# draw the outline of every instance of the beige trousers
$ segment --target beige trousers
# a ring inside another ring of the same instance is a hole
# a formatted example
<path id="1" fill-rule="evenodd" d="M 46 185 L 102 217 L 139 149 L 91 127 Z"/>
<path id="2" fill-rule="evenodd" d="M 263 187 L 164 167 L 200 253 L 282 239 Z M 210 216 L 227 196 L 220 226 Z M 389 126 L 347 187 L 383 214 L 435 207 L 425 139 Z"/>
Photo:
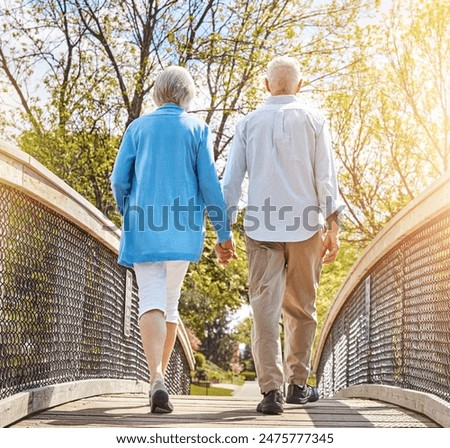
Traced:
<path id="1" fill-rule="evenodd" d="M 315 301 L 322 265 L 321 253 L 322 241 L 322 230 L 308 240 L 299 242 L 262 242 L 246 237 L 246 242 L 249 265 L 249 286 L 250 302 L 253 313 L 252 338 L 252 351 L 256 369 L 258 383 L 262 393 L 280 388 L 284 382 L 304 385 L 309 377 L 311 352 L 317 323 Z M 283 316 L 284 332 L 284 364 L 283 362 L 280 335 L 280 317 Z"/>

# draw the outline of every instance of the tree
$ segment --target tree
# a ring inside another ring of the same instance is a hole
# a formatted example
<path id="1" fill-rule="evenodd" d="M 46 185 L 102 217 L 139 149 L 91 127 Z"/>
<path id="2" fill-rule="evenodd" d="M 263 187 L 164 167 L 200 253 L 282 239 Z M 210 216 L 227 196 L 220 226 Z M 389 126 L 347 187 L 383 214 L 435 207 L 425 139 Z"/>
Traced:
<path id="1" fill-rule="evenodd" d="M 423 162 L 423 174 L 433 178 L 437 177 L 450 169 L 450 85 L 447 75 L 450 69 L 450 5 L 448 1 L 442 0 L 433 1 L 420 0 L 410 3 L 408 10 L 398 1 L 394 2 L 388 26 L 387 44 L 389 49 L 388 58 L 391 70 L 389 81 L 391 87 L 403 103 L 405 111 L 416 126 L 416 138 L 420 137 L 414 148 L 418 159 Z"/>
<path id="2" fill-rule="evenodd" d="M 241 321 L 236 327 L 234 331 L 234 337 L 236 341 L 247 346 L 251 346 L 251 329 L 252 321 L 251 317 L 247 317 Z"/>
<path id="3" fill-rule="evenodd" d="M 363 247 L 372 239 L 396 213 L 448 168 L 449 156 L 448 148 L 449 86 L 444 74 L 449 67 L 449 46 L 448 19 L 450 15 L 448 3 L 443 1 L 433 2 L 422 1 L 409 3 L 396 2 L 384 24 L 370 23 L 353 36 L 355 51 L 349 55 L 348 68 L 336 79 L 328 78 L 323 84 L 325 96 L 325 109 L 328 113 L 332 128 L 334 148 L 339 162 L 341 194 L 347 205 L 346 233 L 342 237 Z"/>
<path id="4" fill-rule="evenodd" d="M 332 131 L 333 145 L 340 169 L 339 183 L 341 195 L 346 204 L 345 232 L 343 238 L 363 246 L 370 242 L 391 217 L 413 197 L 407 168 L 415 162 L 405 157 L 396 159 L 391 156 L 397 153 L 400 145 L 404 155 L 410 152 L 404 141 L 400 142 L 397 138 L 387 142 L 388 135 L 383 133 L 379 118 L 387 119 L 388 108 L 394 113 L 388 101 L 379 88 L 383 83 L 382 77 L 367 59 L 359 56 L 343 79 L 339 79 L 339 86 L 330 89 L 331 93 L 325 98 Z M 402 124 L 396 113 L 390 118 L 391 124 L 397 119 L 395 131 L 398 137 Z"/>
<path id="5" fill-rule="evenodd" d="M 241 354 L 241 363 L 245 366 L 244 370 L 247 372 L 255 372 L 255 367 L 252 355 L 251 346 L 251 331 L 252 321 L 251 317 L 247 317 L 240 322 L 235 329 L 233 333 L 233 337 L 235 341 L 241 345 L 243 344 L 244 348 Z"/>
<path id="6" fill-rule="evenodd" d="M 99 66 L 100 54 L 88 46 L 84 39 L 86 30 L 74 16 L 74 10 L 69 1 L 61 0 L 49 2 L 36 1 L 30 9 L 28 1 L 17 1 L 6 5 L 2 12 L 4 34 L 0 43 L 0 67 L 22 106 L 22 131 L 17 140 L 19 145 L 95 204 L 99 209 L 104 210 L 112 200 L 108 178 L 112 168 L 112 155 L 120 140 L 108 125 L 113 119 L 113 108 L 110 99 L 111 90 L 101 84 L 106 72 Z M 9 120 L 21 127 L 20 116 L 16 112 Z M 33 82 L 37 72 L 41 75 L 40 83 Z"/>
<path id="7" fill-rule="evenodd" d="M 117 0 L 36 0 L 30 9 L 30 0 L 3 1 L 5 6 L 2 11 L 3 34 L 0 49 L 1 68 L 20 101 L 24 116 L 22 127 L 37 134 L 58 131 L 59 136 L 78 134 L 94 129 L 103 137 L 119 138 L 128 124 L 152 105 L 150 95 L 155 76 L 165 66 L 173 63 L 187 66 L 194 75 L 203 96 L 199 101 L 198 108 L 215 133 L 214 147 L 216 158 L 224 155 L 229 144 L 237 115 L 247 113 L 260 101 L 263 94 L 260 77 L 268 60 L 284 47 L 304 62 L 306 71 L 319 79 L 340 68 L 339 55 L 347 50 L 341 38 L 352 30 L 359 11 L 377 4 L 376 0 L 353 0 L 340 4 L 334 1 L 327 4 L 315 5 L 313 1 L 299 1 L 235 0 L 230 2 L 193 0 L 188 2 L 144 0 L 137 2 L 124 2 Z M 44 147 L 34 148 L 31 142 L 40 143 L 40 138 L 28 138 L 26 150 L 52 169 L 57 169 L 53 154 Z M 82 145 L 73 148 L 74 154 L 65 153 L 68 170 L 78 171 L 79 156 L 86 148 Z M 88 195 L 100 209 L 107 210 L 112 198 L 105 190 L 103 199 L 98 199 L 98 192 Z M 37 73 L 42 80 L 38 96 L 29 95 L 34 87 Z M 116 152 L 108 151 L 110 167 Z M 102 170 L 97 174 L 93 171 L 89 177 L 106 176 Z M 56 172 L 64 178 L 66 172 Z M 97 180 L 94 184 L 103 184 L 103 180 Z"/>
<path id="8" fill-rule="evenodd" d="M 254 109 L 263 100 L 265 93 L 262 80 L 266 66 L 270 59 L 280 53 L 280 47 L 303 63 L 305 78 L 310 86 L 342 68 L 342 60 L 339 56 L 344 55 L 349 47 L 342 41 L 354 28 L 359 12 L 379 4 L 377 0 L 355 0 L 341 4 L 334 2 L 318 6 L 312 1 L 288 1 L 240 0 L 223 4 L 217 3 L 210 11 L 211 15 L 209 32 L 197 39 L 194 46 L 188 45 L 189 50 L 182 59 L 183 63 L 189 64 L 208 93 L 205 97 L 205 108 L 198 110 L 204 113 L 205 119 L 213 128 L 215 133 L 214 148 L 216 160 L 226 157 L 228 146 L 232 138 L 237 118 Z M 181 55 L 186 45 L 184 39 L 178 39 Z M 203 63 L 192 65 L 192 61 L 200 61 Z"/>

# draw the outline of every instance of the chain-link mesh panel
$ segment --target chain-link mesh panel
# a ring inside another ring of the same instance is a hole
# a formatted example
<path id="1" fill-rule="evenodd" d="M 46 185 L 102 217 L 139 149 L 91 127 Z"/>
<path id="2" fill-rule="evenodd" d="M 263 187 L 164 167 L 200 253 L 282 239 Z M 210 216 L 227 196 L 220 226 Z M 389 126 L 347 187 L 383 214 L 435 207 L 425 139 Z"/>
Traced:
<path id="1" fill-rule="evenodd" d="M 368 291 L 366 287 L 367 278 L 358 285 L 350 295 L 334 322 L 323 349 L 317 372 L 321 394 L 329 397 L 343 387 L 364 383 L 384 384 L 431 393 L 450 402 L 450 210 L 424 225 L 404 239 L 377 263 L 368 274 L 370 285 Z M 346 331 L 348 354 L 342 356 L 343 327 Z"/>
<path id="2" fill-rule="evenodd" d="M 403 361 L 402 350 L 403 328 L 402 324 L 403 306 L 403 270 L 404 262 L 401 248 L 397 247 L 371 272 L 371 291 L 370 295 L 371 307 L 370 352 L 370 358 L 371 372 L 370 381 L 374 383 L 387 384 L 402 387 L 402 365 Z"/>
<path id="3" fill-rule="evenodd" d="M 365 299 L 365 285 L 361 284 L 354 291 L 352 296 L 349 301 L 349 308 L 346 310 L 348 323 L 348 337 L 347 370 L 346 385 L 338 384 L 338 389 L 346 386 L 350 384 L 361 384 L 366 383 L 369 375 L 369 353 L 368 346 L 369 338 L 368 323 L 369 317 Z"/>
<path id="4" fill-rule="evenodd" d="M 15 189 L 0 183 L 0 399 L 30 388 L 78 380 L 101 378 L 148 380 L 147 367 L 139 337 L 137 288 L 134 281 L 131 308 L 131 325 L 129 338 L 124 335 L 126 269 L 117 264 L 117 255 L 83 230 L 53 211 Z M 171 393 L 189 394 L 189 368 L 181 346 L 177 343 L 172 357 L 168 374 L 168 388 Z"/>
<path id="5" fill-rule="evenodd" d="M 338 385 L 346 386 L 347 370 L 348 339 L 347 324 L 347 315 L 344 315 L 342 319 L 337 323 L 333 329 L 333 338 L 334 342 L 333 349 L 334 367 L 335 387 Z"/>
<path id="6" fill-rule="evenodd" d="M 430 225 L 416 233 L 410 240 L 410 245 L 403 243 L 400 248 L 405 253 L 404 264 L 404 300 L 403 325 L 406 330 L 403 334 L 403 380 L 406 387 L 435 394 L 450 402 L 450 211 L 444 219 L 434 220 Z"/>
<path id="7" fill-rule="evenodd" d="M 317 385 L 321 396 L 328 397 L 334 395 L 335 391 L 334 382 L 335 384 L 334 369 L 333 344 L 333 330 L 328 333 L 327 341 L 323 348 L 320 362 L 316 373 L 317 381 Z"/>
<path id="8" fill-rule="evenodd" d="M 322 361 L 319 366 L 317 375 L 321 380 L 319 384 L 319 391 L 324 396 L 331 396 L 339 390 L 351 384 L 359 384 L 367 382 L 369 367 L 368 354 L 367 319 L 364 284 L 360 284 L 353 292 L 347 302 L 348 306 L 342 309 L 340 315 L 330 331 L 327 342 L 322 352 Z"/>

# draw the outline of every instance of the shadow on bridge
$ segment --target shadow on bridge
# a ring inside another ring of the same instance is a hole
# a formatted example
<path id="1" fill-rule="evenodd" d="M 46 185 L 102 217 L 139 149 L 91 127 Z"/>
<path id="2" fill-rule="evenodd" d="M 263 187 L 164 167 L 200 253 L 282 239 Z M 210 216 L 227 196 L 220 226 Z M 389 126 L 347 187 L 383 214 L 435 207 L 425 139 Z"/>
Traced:
<path id="1" fill-rule="evenodd" d="M 12 425 L 13 428 L 54 427 L 81 427 L 140 428 L 153 427 L 176 428 L 329 428 L 337 427 L 348 428 L 395 427 L 399 428 L 426 427 L 438 427 L 436 423 L 424 416 L 386 403 L 366 400 L 339 400 L 327 399 L 301 407 L 293 405 L 285 405 L 285 414 L 278 416 L 263 415 L 256 412 L 258 400 L 209 397 L 176 396 L 172 399 L 176 410 L 170 415 L 150 414 L 146 395 L 115 395 L 99 396 L 68 403 L 32 416 Z"/>

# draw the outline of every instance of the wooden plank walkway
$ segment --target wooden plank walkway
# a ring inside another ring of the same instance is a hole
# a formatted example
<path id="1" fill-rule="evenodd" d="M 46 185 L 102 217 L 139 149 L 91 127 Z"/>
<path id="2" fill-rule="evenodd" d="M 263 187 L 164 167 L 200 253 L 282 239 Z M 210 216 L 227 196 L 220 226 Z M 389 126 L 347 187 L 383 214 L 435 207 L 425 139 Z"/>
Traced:
<path id="1" fill-rule="evenodd" d="M 88 427 L 141 428 L 155 427 L 178 428 L 308 428 L 313 427 L 320 428 L 353 427 L 366 428 L 371 427 L 386 428 L 439 427 L 436 423 L 424 416 L 402 408 L 377 401 L 358 399 L 337 400 L 325 399 L 302 407 L 286 404 L 284 415 L 278 416 L 263 415 L 256 412 L 256 406 L 260 397 L 216 397 L 176 396 L 172 398 L 175 410 L 172 414 L 159 415 L 149 413 L 148 397 L 143 394 L 113 394 L 88 398 L 61 405 L 31 416 L 10 426 L 14 428 L 25 428 Z"/>

